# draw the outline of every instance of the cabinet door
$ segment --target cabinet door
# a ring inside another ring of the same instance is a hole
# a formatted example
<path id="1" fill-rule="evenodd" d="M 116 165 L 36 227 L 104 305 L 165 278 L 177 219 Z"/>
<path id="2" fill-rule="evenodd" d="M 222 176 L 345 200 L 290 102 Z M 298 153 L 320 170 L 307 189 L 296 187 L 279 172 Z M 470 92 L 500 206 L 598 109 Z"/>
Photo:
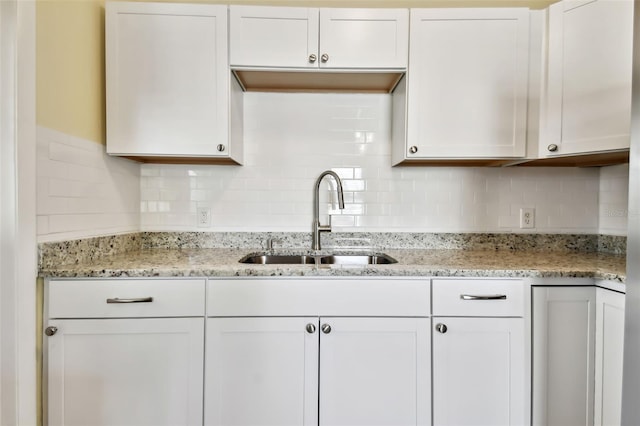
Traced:
<path id="1" fill-rule="evenodd" d="M 540 156 L 558 155 L 622 149 L 629 147 L 633 16 L 633 0 L 612 0 L 575 0 L 556 3 L 549 7 L 549 48 L 546 138 L 540 149 Z M 555 151 L 550 151 L 552 143 L 558 147 Z"/>
<path id="2" fill-rule="evenodd" d="M 408 43 L 409 13 L 407 9 L 364 9 L 324 8 L 320 11 L 320 38 L 319 63 L 321 68 L 406 68 L 408 60 Z"/>
<path id="3" fill-rule="evenodd" d="M 482 158 L 521 157 L 525 155 L 527 98 L 529 18 L 529 9 L 412 9 L 411 14 L 410 37 L 410 61 L 408 73 L 408 124 L 405 154 L 407 159 L 432 158 Z"/>
<path id="4" fill-rule="evenodd" d="M 319 10 L 315 8 L 254 6 L 235 6 L 230 6 L 230 64 L 234 66 L 317 68 L 318 59 L 318 20 Z M 316 59 L 310 60 L 310 55 L 315 55 Z"/>
<path id="5" fill-rule="evenodd" d="M 142 426 L 177 425 L 202 425 L 204 330 L 204 318 L 162 318 L 158 319 L 123 319 L 61 320 L 49 321 L 49 325 L 58 328 L 56 335 L 45 337 L 48 347 L 48 424 L 69 426 L 130 425 Z"/>
<path id="6" fill-rule="evenodd" d="M 596 294 L 596 312 L 595 381 L 594 426 L 621 425 L 622 382 L 623 372 L 624 322 L 625 296 L 626 295 L 597 287 Z"/>
<path id="7" fill-rule="evenodd" d="M 207 324 L 207 334 L 205 394 L 205 425 L 213 426 L 298 425 L 317 426 L 318 394 L 318 318 L 209 318 Z"/>
<path id="8" fill-rule="evenodd" d="M 137 156 L 229 156 L 228 142 L 229 76 L 227 53 L 227 7 L 211 5 L 145 3 L 127 2 L 106 2 L 107 153 Z M 221 151 L 216 147 L 220 144 L 224 145 Z"/>
<path id="9" fill-rule="evenodd" d="M 433 317 L 433 325 L 444 324 L 447 330 L 437 327 L 433 333 L 433 415 L 434 425 L 471 425 L 475 426 L 522 425 L 529 423 L 525 413 L 526 396 L 525 387 L 525 363 L 524 320 L 520 318 L 443 318 Z"/>
<path id="10" fill-rule="evenodd" d="M 321 323 L 320 370 L 320 413 L 319 424 L 323 426 L 336 426 L 341 425 L 358 426 L 384 425 L 393 426 L 430 424 L 430 390 L 429 319 L 423 318 L 322 318 Z"/>
<path id="11" fill-rule="evenodd" d="M 535 287 L 533 291 L 533 317 L 532 321 L 533 333 L 533 405 L 532 409 L 533 425 L 550 426 L 591 426 L 593 422 L 594 353 L 595 345 L 595 289 L 591 287 Z"/>

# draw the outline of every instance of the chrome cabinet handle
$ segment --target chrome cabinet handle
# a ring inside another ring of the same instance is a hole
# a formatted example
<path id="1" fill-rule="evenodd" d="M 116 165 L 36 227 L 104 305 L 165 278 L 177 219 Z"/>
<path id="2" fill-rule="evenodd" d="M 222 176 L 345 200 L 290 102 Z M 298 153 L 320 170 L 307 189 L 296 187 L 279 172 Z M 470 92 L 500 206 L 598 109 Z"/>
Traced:
<path id="1" fill-rule="evenodd" d="M 332 329 L 330 325 L 328 324 L 323 324 L 321 327 L 322 332 L 326 334 L 328 334 L 330 333 Z"/>
<path id="2" fill-rule="evenodd" d="M 224 152 L 225 150 L 225 145 L 221 144 L 218 144 L 217 147 L 217 151 L 220 152 Z"/>
<path id="3" fill-rule="evenodd" d="M 317 61 L 317 56 L 314 54 L 310 54 L 308 58 L 309 62 L 311 63 L 315 63 L 316 59 Z"/>
<path id="4" fill-rule="evenodd" d="M 58 330 L 58 328 L 54 326 L 50 326 L 45 329 L 45 335 L 48 336 L 52 336 L 56 334 Z"/>
<path id="5" fill-rule="evenodd" d="M 315 333 L 316 329 L 316 326 L 314 324 L 310 323 L 306 325 L 306 331 L 310 334 L 311 334 Z"/>
<path id="6" fill-rule="evenodd" d="M 324 64 L 325 63 L 329 60 L 329 55 L 325 53 L 321 55 L 321 60 Z"/>
<path id="7" fill-rule="evenodd" d="M 557 151 L 558 149 L 558 145 L 554 144 L 549 144 L 548 147 L 548 151 L 553 152 Z"/>
<path id="8" fill-rule="evenodd" d="M 446 325 L 441 323 L 437 323 L 439 324 L 436 324 L 435 329 L 439 332 L 443 334 L 447 332 L 447 328 L 448 329 Z"/>
<path id="9" fill-rule="evenodd" d="M 412 146 L 409 148 L 409 152 L 412 154 L 416 154 L 418 151 L 418 147 L 416 146 Z"/>
<path id="10" fill-rule="evenodd" d="M 507 296 L 502 294 L 484 295 L 475 295 L 461 294 L 459 299 L 466 300 L 506 300 Z"/>
<path id="11" fill-rule="evenodd" d="M 112 304 L 117 304 L 138 303 L 148 303 L 153 302 L 153 297 L 146 297 L 142 298 L 130 298 L 126 299 L 114 298 L 108 298 L 105 303 Z"/>

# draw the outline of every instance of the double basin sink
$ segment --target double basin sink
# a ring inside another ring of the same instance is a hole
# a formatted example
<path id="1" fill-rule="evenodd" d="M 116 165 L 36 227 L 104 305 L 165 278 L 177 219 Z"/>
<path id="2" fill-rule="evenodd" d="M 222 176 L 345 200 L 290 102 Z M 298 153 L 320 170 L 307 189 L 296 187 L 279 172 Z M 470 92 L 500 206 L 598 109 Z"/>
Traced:
<path id="1" fill-rule="evenodd" d="M 246 256 L 240 260 L 240 263 L 251 264 L 260 264 L 264 265 L 271 264 L 299 264 L 322 265 L 365 265 L 388 264 L 398 263 L 397 261 L 389 256 L 382 254 L 343 254 L 321 255 L 298 255 L 268 254 L 262 253 L 260 254 L 254 254 Z"/>

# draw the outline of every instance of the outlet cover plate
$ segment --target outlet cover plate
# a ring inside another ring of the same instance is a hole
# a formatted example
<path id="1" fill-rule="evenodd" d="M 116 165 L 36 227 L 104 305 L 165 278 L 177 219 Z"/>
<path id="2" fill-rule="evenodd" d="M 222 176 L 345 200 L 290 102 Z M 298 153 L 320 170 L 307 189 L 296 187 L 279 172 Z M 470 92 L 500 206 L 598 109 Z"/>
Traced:
<path id="1" fill-rule="evenodd" d="M 535 208 L 520 208 L 520 229 L 530 229 L 535 227 Z"/>
<path id="2" fill-rule="evenodd" d="M 197 210 L 197 226 L 200 227 L 210 227 L 211 225 L 211 209 L 208 207 L 198 207 Z"/>

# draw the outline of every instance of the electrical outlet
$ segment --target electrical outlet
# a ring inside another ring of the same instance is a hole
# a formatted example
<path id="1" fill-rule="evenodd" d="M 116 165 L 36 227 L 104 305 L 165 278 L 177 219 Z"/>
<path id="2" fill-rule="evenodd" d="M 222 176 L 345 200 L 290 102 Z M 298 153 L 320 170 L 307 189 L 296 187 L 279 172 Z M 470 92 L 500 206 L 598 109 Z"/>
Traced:
<path id="1" fill-rule="evenodd" d="M 535 208 L 520 208 L 520 228 L 535 228 Z"/>
<path id="2" fill-rule="evenodd" d="M 198 207 L 197 210 L 197 226 L 200 227 L 210 227 L 211 225 L 211 209 L 208 207 Z"/>

